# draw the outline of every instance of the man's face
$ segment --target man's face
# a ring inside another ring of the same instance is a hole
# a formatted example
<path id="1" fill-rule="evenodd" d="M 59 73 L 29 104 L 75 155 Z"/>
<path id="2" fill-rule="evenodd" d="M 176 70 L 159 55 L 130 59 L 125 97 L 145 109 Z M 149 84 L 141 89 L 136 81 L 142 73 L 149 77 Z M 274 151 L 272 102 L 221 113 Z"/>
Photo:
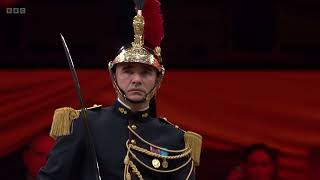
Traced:
<path id="1" fill-rule="evenodd" d="M 248 160 L 245 166 L 247 179 L 250 180 L 271 180 L 275 172 L 275 168 L 273 163 L 267 153 L 262 150 L 258 150 L 249 155 Z"/>
<path id="2" fill-rule="evenodd" d="M 120 89 L 125 93 L 126 97 L 132 101 L 140 101 L 144 99 L 146 94 L 150 92 L 151 90 L 155 85 L 157 79 L 157 75 L 156 71 L 153 67 L 139 63 L 121 63 L 116 66 L 116 72 L 115 74 L 117 83 Z"/>

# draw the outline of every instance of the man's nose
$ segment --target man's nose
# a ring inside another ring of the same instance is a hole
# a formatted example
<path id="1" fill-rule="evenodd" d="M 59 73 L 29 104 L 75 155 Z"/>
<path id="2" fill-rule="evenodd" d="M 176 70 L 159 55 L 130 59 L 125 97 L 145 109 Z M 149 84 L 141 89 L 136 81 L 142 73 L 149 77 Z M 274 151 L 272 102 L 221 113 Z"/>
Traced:
<path id="1" fill-rule="evenodd" d="M 134 73 L 132 76 L 132 82 L 135 83 L 141 83 L 142 79 L 141 75 L 138 73 Z"/>

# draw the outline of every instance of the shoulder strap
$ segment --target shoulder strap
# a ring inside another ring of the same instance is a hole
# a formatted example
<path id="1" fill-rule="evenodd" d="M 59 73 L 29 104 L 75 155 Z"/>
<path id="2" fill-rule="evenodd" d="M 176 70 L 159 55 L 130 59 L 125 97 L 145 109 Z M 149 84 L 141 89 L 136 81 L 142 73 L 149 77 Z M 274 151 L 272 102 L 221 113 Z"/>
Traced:
<path id="1" fill-rule="evenodd" d="M 183 129 L 179 128 L 179 126 L 175 124 L 174 124 L 171 122 L 165 117 L 159 117 L 159 119 L 160 121 L 173 126 L 178 129 L 183 130 L 181 131 L 185 132 Z"/>

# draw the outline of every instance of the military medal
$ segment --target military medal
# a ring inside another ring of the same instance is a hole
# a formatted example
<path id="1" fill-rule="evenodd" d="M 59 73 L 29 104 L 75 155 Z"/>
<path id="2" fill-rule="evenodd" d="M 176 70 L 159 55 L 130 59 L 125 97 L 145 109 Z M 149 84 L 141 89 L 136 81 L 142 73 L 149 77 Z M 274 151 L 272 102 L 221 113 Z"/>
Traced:
<path id="1" fill-rule="evenodd" d="M 150 151 L 154 153 L 159 154 L 161 153 L 160 149 L 156 148 L 152 146 L 150 146 Z"/>
<path id="2" fill-rule="evenodd" d="M 152 160 L 152 164 L 154 168 L 159 168 L 161 163 L 160 162 L 159 160 L 155 158 L 155 159 Z"/>
<path id="3" fill-rule="evenodd" d="M 167 168 L 168 167 L 168 163 L 166 159 L 164 158 L 163 157 L 162 166 L 163 168 Z M 163 150 L 160 150 L 160 155 L 163 156 L 168 156 L 168 152 Z"/>
<path id="4" fill-rule="evenodd" d="M 152 164 L 154 168 L 159 168 L 161 165 L 160 160 L 159 160 L 155 158 L 155 159 L 152 160 Z M 161 150 L 155 147 L 151 146 L 150 147 L 150 151 L 157 154 L 161 154 Z"/>
<path id="5" fill-rule="evenodd" d="M 163 168 L 167 168 L 168 167 L 168 163 L 166 159 L 163 159 L 162 166 Z"/>

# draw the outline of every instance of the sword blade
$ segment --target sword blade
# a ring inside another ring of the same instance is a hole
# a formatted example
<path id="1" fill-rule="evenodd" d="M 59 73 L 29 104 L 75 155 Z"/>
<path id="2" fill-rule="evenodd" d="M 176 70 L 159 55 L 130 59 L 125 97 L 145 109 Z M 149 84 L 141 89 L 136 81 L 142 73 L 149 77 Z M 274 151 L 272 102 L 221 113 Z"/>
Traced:
<path id="1" fill-rule="evenodd" d="M 70 70 L 74 84 L 76 88 L 78 98 L 80 102 L 81 111 L 83 123 L 84 123 L 88 146 L 87 146 L 89 151 L 92 156 L 95 169 L 96 173 L 96 177 L 95 178 L 96 180 L 100 180 L 101 179 L 100 175 L 98 162 L 97 160 L 95 148 L 93 143 L 89 127 L 88 123 L 88 119 L 81 92 L 79 81 L 75 70 L 73 61 L 67 45 L 65 40 L 62 34 L 60 33 L 61 38 L 65 52 L 65 53 L 67 57 Z"/>
<path id="2" fill-rule="evenodd" d="M 74 63 L 73 63 L 71 55 L 65 40 L 62 34 L 60 34 L 62 41 L 65 52 L 65 53 L 67 57 L 68 62 L 72 77 L 74 84 L 74 85 L 76 88 L 78 98 L 80 102 L 81 111 L 82 110 L 84 110 L 84 104 L 83 99 L 81 95 L 81 93 L 79 81 L 74 67 Z"/>

